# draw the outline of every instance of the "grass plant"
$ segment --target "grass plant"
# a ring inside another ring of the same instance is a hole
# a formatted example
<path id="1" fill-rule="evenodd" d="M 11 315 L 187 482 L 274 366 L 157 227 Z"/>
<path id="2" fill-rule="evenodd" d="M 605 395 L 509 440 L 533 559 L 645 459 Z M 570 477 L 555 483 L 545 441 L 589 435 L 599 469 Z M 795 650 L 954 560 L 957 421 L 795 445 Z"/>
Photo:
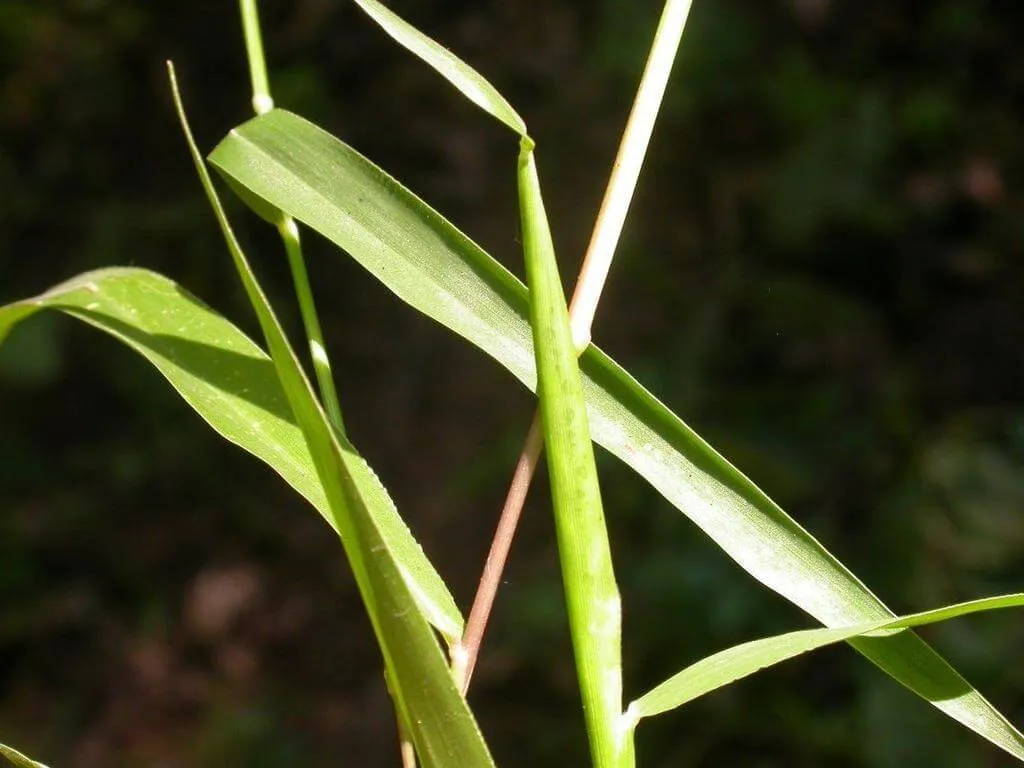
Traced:
<path id="1" fill-rule="evenodd" d="M 231 130 L 205 159 L 192 138 L 173 68 L 169 67 L 173 95 L 191 157 L 262 333 L 260 345 L 174 282 L 146 269 L 113 267 L 82 274 L 32 298 L 0 306 L 0 342 L 15 325 L 44 310 L 58 310 L 111 335 L 147 359 L 214 430 L 270 466 L 315 508 L 339 536 L 376 636 L 401 735 L 403 764 L 479 768 L 495 765 L 466 696 L 520 508 L 543 446 L 547 456 L 564 591 L 592 763 L 599 768 L 633 767 L 637 724 L 758 671 L 823 646 L 843 641 L 929 704 L 1023 762 L 1024 735 L 912 629 L 975 612 L 1024 606 L 1024 593 L 990 597 L 897 618 L 848 568 L 594 343 L 589 334 L 691 5 L 684 0 L 667 0 L 571 305 L 566 303 L 545 211 L 539 173 L 540 143 L 508 101 L 475 70 L 375 0 L 355 0 L 371 20 L 519 138 L 519 155 L 508 162 L 517 179 L 526 284 L 521 282 L 442 215 L 359 152 L 297 115 L 274 107 L 254 0 L 240 1 L 256 117 Z M 376 475 L 349 440 L 326 348 L 300 243 L 300 224 L 323 235 L 406 303 L 483 351 L 538 396 L 538 411 L 523 449 L 473 608 L 466 622 L 437 568 L 427 559 Z M 625 703 L 622 677 L 621 608 L 592 443 L 597 442 L 645 479 L 756 580 L 801 608 L 823 626 L 756 640 L 711 655 Z M 278 229 L 290 267 L 316 386 L 309 381 L 227 219 L 208 168 L 212 167 L 254 211 Z M 18 766 L 41 765 L 0 744 L 0 754 Z"/>

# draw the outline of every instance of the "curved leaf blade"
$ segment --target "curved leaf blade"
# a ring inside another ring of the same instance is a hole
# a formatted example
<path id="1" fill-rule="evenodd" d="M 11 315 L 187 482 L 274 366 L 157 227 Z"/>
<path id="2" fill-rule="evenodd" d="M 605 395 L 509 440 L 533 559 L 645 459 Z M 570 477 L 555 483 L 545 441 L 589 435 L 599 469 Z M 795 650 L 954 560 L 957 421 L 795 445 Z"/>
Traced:
<path id="1" fill-rule="evenodd" d="M 225 176 L 332 240 L 407 303 L 481 348 L 532 390 L 536 383 L 524 285 L 434 210 L 358 153 L 313 124 L 285 111 L 275 110 L 235 128 L 210 155 L 211 162 Z M 828 626 L 836 627 L 893 618 L 894 614 L 807 531 L 596 346 L 590 345 L 580 358 L 591 433 L 596 441 L 631 467 L 697 525 L 748 573 Z M 907 632 L 884 638 L 852 638 L 849 643 L 879 667 L 942 711 L 1012 754 L 1024 760 L 1024 736 L 917 635 Z"/>
<path id="2" fill-rule="evenodd" d="M 479 73 L 448 50 L 409 24 L 376 0 L 355 0 L 356 4 L 393 39 L 430 66 L 453 85 L 469 100 L 520 135 L 526 134 L 525 122 L 499 92 Z"/>
<path id="3" fill-rule="evenodd" d="M 52 288 L 40 296 L 0 307 L 0 343 L 17 323 L 44 309 L 61 310 L 111 335 L 146 358 L 193 409 L 219 435 L 267 464 L 301 495 L 337 530 L 306 444 L 292 414 L 270 358 L 238 328 L 170 279 L 146 270 L 134 268 L 108 268 L 85 273 Z M 374 506 L 382 511 L 379 521 L 387 541 L 406 569 L 422 611 L 444 636 L 459 637 L 463 619 L 448 589 L 402 520 L 383 486 L 366 463 L 362 463 L 363 487 L 374 496 Z"/>
<path id="4" fill-rule="evenodd" d="M 1016 593 L 966 602 L 883 621 L 869 622 L 847 627 L 802 630 L 743 643 L 704 658 L 681 671 L 631 703 L 625 716 L 632 726 L 640 719 L 667 712 L 704 695 L 766 668 L 828 645 L 877 632 L 899 630 L 943 621 L 978 612 L 1024 606 L 1024 593 Z"/>

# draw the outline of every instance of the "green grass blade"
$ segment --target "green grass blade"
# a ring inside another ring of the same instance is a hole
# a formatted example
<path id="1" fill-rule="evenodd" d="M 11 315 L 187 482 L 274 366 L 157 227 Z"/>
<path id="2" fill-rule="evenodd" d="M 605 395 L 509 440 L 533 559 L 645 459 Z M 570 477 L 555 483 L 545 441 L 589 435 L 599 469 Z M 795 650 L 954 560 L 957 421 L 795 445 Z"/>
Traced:
<path id="1" fill-rule="evenodd" d="M 115 268 L 83 274 L 35 298 L 0 307 L 0 342 L 17 323 L 44 309 L 60 310 L 114 336 L 153 363 L 179 393 L 218 433 L 265 461 L 318 508 L 336 530 L 348 531 L 333 513 L 303 435 L 295 421 L 271 360 L 235 327 L 165 277 L 141 269 Z M 420 597 L 420 611 L 406 609 L 410 603 L 382 600 L 383 628 L 413 650 L 402 655 L 407 674 L 422 661 L 433 669 L 434 684 L 423 683 L 418 709 L 428 705 L 446 723 L 452 711 L 450 727 L 470 731 L 470 741 L 479 739 L 469 717 L 448 673 L 447 665 L 425 623 L 411 630 L 407 627 L 423 614 L 434 613 L 443 625 L 452 624 L 451 610 L 461 626 L 461 618 L 452 602 L 450 609 L 427 594 L 440 591 L 449 603 L 452 599 L 407 529 L 370 467 L 342 440 L 337 451 L 348 473 L 347 484 L 373 513 L 373 525 L 360 524 L 359 537 L 391 556 L 383 559 L 383 573 L 371 573 L 375 594 L 385 597 L 404 591 Z M 492 765 L 488 762 L 471 762 L 481 755 L 471 744 L 468 753 L 457 743 L 441 752 L 465 756 L 467 765 Z M 426 693 L 437 687 L 446 688 L 436 699 Z"/>
<path id="2" fill-rule="evenodd" d="M 232 232 L 204 162 L 192 138 L 171 70 L 172 86 L 181 123 L 198 174 L 216 216 L 237 271 L 259 321 L 283 389 L 308 446 L 374 630 L 398 708 L 407 715 L 414 744 L 425 763 L 479 767 L 494 765 L 473 716 L 449 673 L 447 664 L 429 625 L 419 611 L 393 553 L 389 551 L 376 522 L 376 511 L 369 506 L 371 497 L 361 491 L 359 470 L 362 460 L 340 432 L 332 428 Z"/>
<path id="3" fill-rule="evenodd" d="M 28 757 L 16 750 L 6 745 L 0 743 L 0 757 L 6 758 L 9 762 L 18 768 L 47 768 L 47 766 Z"/>
<path id="4" fill-rule="evenodd" d="M 440 45 L 413 27 L 376 0 L 354 0 L 358 5 L 394 40 L 425 62 L 451 83 L 469 100 L 519 134 L 526 134 L 525 123 L 512 107 L 490 83 L 471 67 Z"/>
<path id="5" fill-rule="evenodd" d="M 151 362 L 190 406 L 221 436 L 266 463 L 315 507 L 328 523 L 335 525 L 301 431 L 296 424 L 270 358 L 239 329 L 174 282 L 156 273 L 134 268 L 109 268 L 86 273 L 55 287 L 40 296 L 0 307 L 0 342 L 19 321 L 43 309 L 61 310 L 117 338 Z M 421 611 L 448 638 L 460 637 L 463 619 L 450 593 L 397 512 L 392 500 L 365 462 L 359 468 L 363 490 L 372 496 L 382 533 L 405 570 Z"/>
<path id="6" fill-rule="evenodd" d="M 870 622 L 844 627 L 797 631 L 744 643 L 706 657 L 681 671 L 633 702 L 627 710 L 626 717 L 633 724 L 640 719 L 669 711 L 710 692 L 771 666 L 828 645 L 877 632 L 889 632 L 943 621 L 978 612 L 1024 606 L 1024 592 L 965 602 L 884 621 Z M 943 680 L 935 680 L 937 688 L 945 684 Z"/>
<path id="7" fill-rule="evenodd" d="M 439 214 L 351 148 L 302 118 L 276 109 L 233 130 L 211 154 L 211 162 L 237 186 L 283 210 L 337 244 L 407 303 L 460 335 L 492 357 L 532 390 L 536 385 L 526 287 Z M 838 627 L 890 618 L 894 616 L 859 580 L 801 526 L 597 347 L 590 345 L 580 359 L 592 438 L 640 474 L 754 577 L 828 626 Z M 1015 755 L 1024 756 L 1024 737 L 997 710 L 913 633 L 908 632 L 885 638 L 854 638 L 850 643 L 881 668 L 958 721 Z M 947 681 L 941 692 L 932 684 L 936 678 Z"/>
<path id="8" fill-rule="evenodd" d="M 623 766 L 624 734 L 619 728 L 622 699 L 621 642 L 621 603 L 614 575 L 580 373 L 548 223 L 541 196 L 532 143 L 524 137 L 518 168 L 518 178 L 524 255 L 530 292 L 530 313 L 538 374 L 538 395 L 548 463 L 561 565 L 572 639 L 594 766 Z"/>
<path id="9" fill-rule="evenodd" d="M 497 360 L 510 362 L 517 375 L 528 371 L 528 386 L 535 387 L 534 366 L 525 286 L 471 241 L 391 177 L 343 143 L 293 113 L 278 109 L 234 129 L 210 156 L 211 164 L 227 177 L 232 187 L 248 190 L 243 200 L 261 199 L 269 208 L 282 209 L 268 200 L 275 199 L 306 215 L 297 219 L 303 223 L 316 222 L 312 227 L 349 252 L 355 259 L 407 303 L 464 336 Z"/>

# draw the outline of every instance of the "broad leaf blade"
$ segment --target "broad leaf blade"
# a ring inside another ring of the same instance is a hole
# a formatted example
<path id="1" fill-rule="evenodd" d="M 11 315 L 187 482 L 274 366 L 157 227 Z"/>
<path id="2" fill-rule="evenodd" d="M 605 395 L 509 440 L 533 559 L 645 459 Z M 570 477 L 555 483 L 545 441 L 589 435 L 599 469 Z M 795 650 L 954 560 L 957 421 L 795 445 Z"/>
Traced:
<path id="1" fill-rule="evenodd" d="M 674 709 L 701 696 L 768 667 L 828 645 L 877 632 L 897 630 L 943 621 L 978 612 L 1024 606 L 1024 594 L 1017 593 L 961 603 L 889 620 L 869 622 L 847 627 L 803 630 L 747 642 L 706 657 L 683 670 L 632 703 L 627 712 L 627 717 L 634 721 Z"/>
<path id="2" fill-rule="evenodd" d="M 527 133 L 525 123 L 512 107 L 490 83 L 471 67 L 440 45 L 406 22 L 376 0 L 354 0 L 358 5 L 394 40 L 425 62 L 451 83 L 468 99 L 520 135 Z"/>
<path id="3" fill-rule="evenodd" d="M 309 122 L 276 109 L 233 130 L 214 151 L 210 160 L 225 176 L 334 241 L 407 303 L 441 323 L 489 354 L 532 390 L 535 386 L 525 287 L 429 206 L 352 149 Z M 754 577 L 828 626 L 844 626 L 894 617 L 857 578 L 749 480 L 593 344 L 580 357 L 591 433 L 595 440 L 639 473 Z M 908 631 L 888 638 L 858 638 L 850 642 L 874 663 L 946 713 L 1018 757 L 1024 758 L 1024 736 L 917 636 Z"/>
<path id="4" fill-rule="evenodd" d="M 153 364 L 181 396 L 218 434 L 266 463 L 317 509 L 327 522 L 334 526 L 324 491 L 314 469 L 309 450 L 291 412 L 270 358 L 235 326 L 167 277 L 137 268 L 107 268 L 79 275 L 35 298 L 0 307 L 0 342 L 18 322 L 43 309 L 59 309 L 119 339 Z M 383 533 L 409 575 L 422 612 L 447 636 L 459 637 L 463 619 L 448 590 L 395 509 L 393 502 L 368 465 L 361 464 L 362 486 L 374 499 Z"/>

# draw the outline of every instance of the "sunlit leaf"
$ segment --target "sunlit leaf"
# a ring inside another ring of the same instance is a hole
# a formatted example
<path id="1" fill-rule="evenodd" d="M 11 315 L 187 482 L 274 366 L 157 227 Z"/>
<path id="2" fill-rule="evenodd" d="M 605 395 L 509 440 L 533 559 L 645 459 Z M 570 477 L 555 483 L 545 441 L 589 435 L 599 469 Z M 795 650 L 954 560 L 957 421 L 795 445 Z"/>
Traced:
<path id="1" fill-rule="evenodd" d="M 526 129 L 524 121 L 498 91 L 481 75 L 446 49 L 413 27 L 376 0 L 354 0 L 358 5 L 398 43 L 427 63 L 458 89 L 465 97 L 519 134 L 525 134 Z"/>
<path id="2" fill-rule="evenodd" d="M 47 768 L 47 766 L 28 757 L 16 750 L 10 747 L 0 743 L 0 755 L 8 760 L 12 764 L 18 768 Z"/>
<path id="3" fill-rule="evenodd" d="M 354 150 L 300 117 L 276 109 L 233 130 L 211 155 L 211 162 L 228 178 L 332 240 L 405 301 L 469 341 L 494 358 L 532 390 L 536 384 L 525 287 L 443 217 Z M 839 627 L 892 618 L 893 614 L 849 570 L 750 481 L 593 344 L 580 357 L 591 433 L 596 441 L 639 473 L 754 577 L 828 626 Z M 1024 736 L 913 632 L 882 638 L 852 637 L 851 644 L 886 672 L 960 722 L 1015 755 L 1024 758 Z"/>
<path id="4" fill-rule="evenodd" d="M 518 177 L 524 255 L 530 291 L 530 311 L 538 374 L 538 394 L 547 455 L 558 542 L 570 627 L 594 766 L 624 766 L 626 732 L 618 727 L 622 703 L 621 635 L 621 602 L 614 574 L 582 384 L 564 293 L 559 277 L 551 235 L 543 203 L 531 142 L 524 138 L 519 162 Z"/>
<path id="5" fill-rule="evenodd" d="M 286 398 L 305 439 L 343 545 L 382 652 L 391 695 L 421 759 L 427 766 L 453 765 L 482 768 L 494 765 L 477 724 L 449 671 L 446 660 L 405 579 L 401 563 L 381 533 L 373 488 L 365 488 L 364 462 L 346 438 L 331 425 L 231 229 L 204 162 L 191 135 L 171 69 L 170 73 L 177 109 L 195 166 L 220 226 L 239 277 L 255 311 Z"/>
<path id="6" fill-rule="evenodd" d="M 145 270 L 132 268 L 109 268 L 86 273 L 55 287 L 40 296 L 0 307 L 0 342 L 16 323 L 43 309 L 59 309 L 106 332 L 133 348 L 153 364 L 196 412 L 221 436 L 265 462 L 314 506 L 329 524 L 334 525 L 322 486 L 269 357 L 239 329 L 168 278 Z M 364 475 L 363 487 L 374 496 L 382 532 L 405 569 L 421 609 L 445 636 L 456 637 L 462 633 L 462 617 L 451 595 L 398 514 L 385 489 L 365 463 L 359 471 Z"/>
<path id="7" fill-rule="evenodd" d="M 1024 606 L 1024 594 L 1018 593 L 966 602 L 889 620 L 863 623 L 855 626 L 797 631 L 744 643 L 706 657 L 681 671 L 633 702 L 625 715 L 632 722 L 668 711 L 758 671 L 816 649 L 858 636 L 903 629 L 942 621 L 977 612 Z"/>

